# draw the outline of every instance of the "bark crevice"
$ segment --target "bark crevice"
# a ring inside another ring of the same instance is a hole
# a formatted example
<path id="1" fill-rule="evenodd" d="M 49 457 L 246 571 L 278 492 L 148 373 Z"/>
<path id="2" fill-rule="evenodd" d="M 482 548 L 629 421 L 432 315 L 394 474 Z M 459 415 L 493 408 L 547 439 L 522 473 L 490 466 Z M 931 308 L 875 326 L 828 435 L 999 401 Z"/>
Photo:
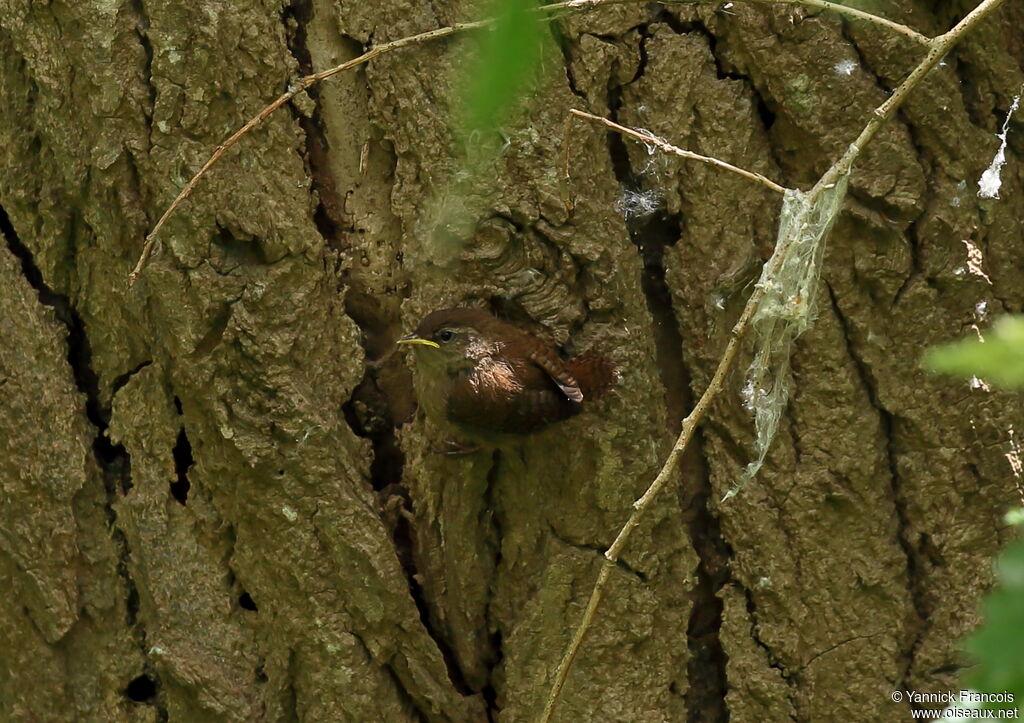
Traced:
<path id="1" fill-rule="evenodd" d="M 387 675 L 405 707 L 415 713 L 418 720 L 424 723 L 433 719 L 429 712 L 423 708 L 419 702 L 420 698 L 407 688 L 401 676 L 389 662 L 384 662 L 381 668 Z M 374 660 L 378 659 L 362 637 L 355 631 L 351 631 L 351 635 L 359 644 L 368 660 Z M 295 681 L 293 660 L 289 665 L 289 680 Z M 302 720 L 295 712 L 285 720 Z M 294 681 L 290 687 L 294 698 Z M 294 651 L 291 657 L 294 658 Z"/>
<path id="2" fill-rule="evenodd" d="M 156 101 L 156 87 L 153 82 L 152 71 L 154 56 L 154 49 L 149 35 L 150 19 L 142 0 L 131 0 L 130 6 L 137 16 L 137 21 L 135 31 L 144 54 L 143 75 L 144 81 L 148 94 L 148 106 L 142 109 L 146 121 L 148 136 L 151 140 L 152 135 L 153 117 Z"/>
<path id="3" fill-rule="evenodd" d="M 188 475 L 190 469 L 194 463 L 192 448 L 186 432 L 186 428 L 183 422 L 180 428 L 172 453 L 175 469 L 175 479 L 170 484 L 170 491 L 175 500 L 183 506 L 187 505 L 187 500 L 191 485 Z"/>
<path id="4" fill-rule="evenodd" d="M 396 434 L 397 418 L 388 391 L 379 377 L 390 355 L 390 329 L 397 321 L 388 317 L 388 310 L 363 290 L 347 268 L 343 255 L 353 251 L 347 240 L 355 231 L 345 212 L 330 163 L 330 148 L 321 107 L 320 88 L 309 90 L 313 111 L 307 116 L 292 105 L 294 114 L 306 137 L 306 163 L 318 201 L 313 220 L 327 247 L 338 254 L 335 269 L 345 294 L 345 313 L 358 327 L 364 354 L 364 376 L 341 409 L 344 419 L 355 435 L 370 442 L 369 484 L 379 494 L 384 512 L 391 510 L 390 520 L 384 520 L 423 628 L 441 653 L 451 685 L 461 695 L 470 696 L 474 694 L 459 666 L 455 652 L 441 631 L 434 626 L 413 553 L 412 508 L 409 493 L 401 481 L 405 458 Z M 304 75 L 314 71 L 312 53 L 307 41 L 309 24 L 315 21 L 315 8 L 312 0 L 297 0 L 284 8 L 283 15 L 289 48 Z M 402 685 L 397 674 L 385 665 L 400 690 Z M 415 706 L 414 697 L 405 690 L 402 694 Z"/>
<path id="5" fill-rule="evenodd" d="M 311 114 L 303 113 L 294 102 L 288 104 L 304 133 L 306 144 L 306 161 L 317 203 L 312 219 L 328 247 L 339 253 L 339 263 L 346 227 L 343 203 L 339 195 L 328 160 L 330 150 L 322 115 L 320 99 L 321 87 L 315 86 L 305 91 L 313 103 Z M 295 59 L 301 74 L 306 75 L 314 72 L 312 55 L 307 42 L 307 26 L 313 20 L 314 8 L 312 0 L 296 0 L 284 8 L 282 15 L 289 49 Z"/>
<path id="6" fill-rule="evenodd" d="M 894 512 L 898 524 L 897 539 L 906 560 L 906 585 L 914 615 L 916 619 L 910 630 L 912 637 L 902 652 L 905 665 L 899 685 L 905 687 L 909 686 L 915 663 L 916 652 L 929 631 L 932 606 L 928 598 L 923 556 L 913 539 L 914 527 L 909 514 L 898 465 L 899 445 L 896 419 L 880 402 L 876 384 L 869 369 L 856 349 L 849 322 L 840 307 L 836 293 L 827 281 L 825 285 L 835 315 L 847 346 L 847 351 L 871 406 L 877 411 L 887 461 Z"/>
<path id="7" fill-rule="evenodd" d="M 720 524 L 709 505 L 713 492 L 704 455 L 704 434 L 698 429 L 694 438 L 695 443 L 685 456 L 680 469 L 686 483 L 680 487 L 679 498 L 691 543 L 698 557 L 695 586 L 692 591 L 692 607 L 687 629 L 687 642 L 690 653 L 686 702 L 689 721 L 728 720 L 728 710 L 725 700 L 727 685 L 727 657 L 720 639 L 724 606 L 718 594 L 728 581 L 728 561 L 732 554 L 722 535 Z M 644 264 L 641 285 L 651 318 L 651 331 L 655 344 L 657 370 L 665 394 L 667 434 L 676 437 L 687 413 L 692 407 L 692 380 L 683 357 L 683 338 L 667 277 L 665 250 L 674 245 L 683 234 L 683 215 L 658 211 L 645 216 L 625 215 L 626 228 Z M 608 149 L 614 171 L 624 194 L 642 193 L 642 180 L 633 168 L 624 140 L 618 134 L 608 133 Z M 623 104 L 623 85 L 609 88 L 609 117 L 616 123 Z M 630 83 L 641 77 L 647 65 L 645 45 L 649 38 L 648 25 L 639 27 L 641 38 L 638 71 Z"/>
<path id="8" fill-rule="evenodd" d="M 597 556 L 602 564 L 607 562 L 605 555 L 607 549 L 607 545 L 602 545 L 577 541 L 572 540 L 560 533 L 554 525 L 549 525 L 549 530 L 552 536 L 557 540 L 568 547 L 592 553 Z M 618 569 L 635 578 L 642 583 L 646 584 L 649 581 L 647 575 L 643 572 L 634 568 L 620 558 L 614 561 L 614 563 Z"/>
<path id="9" fill-rule="evenodd" d="M 498 472 L 502 453 L 499 449 L 492 453 L 492 463 L 487 475 L 487 487 L 485 492 L 486 508 L 490 510 L 491 538 L 495 541 L 494 550 L 494 561 L 490 568 L 492 572 L 484 614 L 484 618 L 491 633 L 486 637 L 487 649 L 483 651 L 483 658 L 486 662 L 486 681 L 479 692 L 483 698 L 488 721 L 495 722 L 501 710 L 498 701 L 496 674 L 503 660 L 502 639 L 501 628 L 493 608 L 496 600 L 497 572 L 501 566 L 502 558 L 501 548 L 502 528 L 499 518 Z"/>
<path id="10" fill-rule="evenodd" d="M 0 234 L 4 237 L 8 249 L 19 261 L 24 278 L 35 291 L 40 303 L 52 310 L 56 321 L 66 328 L 67 360 L 75 386 L 85 401 L 84 410 L 86 419 L 93 431 L 92 452 L 104 486 L 104 514 L 117 554 L 116 570 L 124 588 L 125 624 L 144 661 L 143 670 L 133 681 L 151 681 L 154 693 L 141 702 L 156 705 L 158 720 L 167 720 L 167 713 L 160 698 L 160 678 L 149 656 L 145 623 L 139 616 L 139 593 L 131 569 L 131 549 L 126 535 L 118 525 L 115 506 L 122 495 L 131 489 L 131 458 L 123 445 L 113 443 L 107 433 L 112 410 L 102 403 L 98 376 L 92 365 L 92 351 L 83 320 L 67 295 L 56 292 L 46 283 L 30 249 L 21 241 L 5 210 L 0 206 Z M 135 687 L 130 685 L 121 692 L 131 700 L 135 700 L 128 692 L 144 692 L 149 683 L 140 682 Z"/>
<path id="11" fill-rule="evenodd" d="M 750 636 L 755 645 L 763 651 L 768 662 L 769 667 L 778 672 L 779 676 L 787 686 L 788 702 L 793 709 L 797 710 L 796 702 L 794 698 L 796 675 L 810 664 L 815 658 L 828 651 L 824 651 L 813 657 L 797 671 L 790 672 L 783 663 L 779 661 L 778 656 L 770 646 L 762 640 L 758 629 L 759 625 L 757 607 L 752 593 L 749 588 L 734 583 L 743 591 L 747 614 L 750 620 Z M 834 649 L 838 644 L 829 650 Z"/>

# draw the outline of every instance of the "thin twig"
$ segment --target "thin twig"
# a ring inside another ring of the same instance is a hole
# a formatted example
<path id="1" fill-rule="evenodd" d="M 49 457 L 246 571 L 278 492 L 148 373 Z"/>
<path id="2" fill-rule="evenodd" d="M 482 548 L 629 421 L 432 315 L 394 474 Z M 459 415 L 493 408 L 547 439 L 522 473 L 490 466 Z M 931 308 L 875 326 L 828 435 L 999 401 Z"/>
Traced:
<path id="1" fill-rule="evenodd" d="M 598 608 L 611 573 L 625 544 L 656 496 L 667 483 L 699 424 L 703 421 L 710 405 L 722 390 L 726 376 L 731 370 L 749 326 L 765 292 L 765 286 L 756 285 L 731 333 L 730 339 L 711 381 L 691 412 L 683 421 L 681 431 L 669 455 L 655 479 L 642 496 L 634 502 L 634 509 L 608 550 L 582 617 L 559 664 L 540 722 L 549 723 L 570 670 Z M 984 0 L 951 30 L 930 42 L 931 48 L 928 54 L 886 101 L 872 112 L 872 116 L 859 136 L 842 157 L 831 166 L 808 194 L 812 204 L 844 174 L 848 173 L 860 152 L 875 134 L 883 122 L 888 119 L 925 76 L 958 41 L 967 32 L 979 21 L 1000 6 L 1006 0 Z M 768 278 L 775 275 L 794 236 L 784 240 L 769 261 Z"/>
<path id="2" fill-rule="evenodd" d="M 928 37 L 903 24 L 850 7 L 825 0 L 796 0 L 795 4 L 830 11 L 856 19 L 873 23 L 902 35 L 921 45 L 927 45 L 931 42 Z M 787 0 L 747 0 L 751 2 L 766 4 L 787 4 Z"/>
<path id="3" fill-rule="evenodd" d="M 488 27 L 495 22 L 494 18 L 455 24 L 378 45 L 359 56 L 327 70 L 302 77 L 285 92 L 246 123 L 221 144 L 178 194 L 146 237 L 140 257 L 129 275 L 129 287 L 134 285 L 153 252 L 158 234 L 171 215 L 192 192 L 200 180 L 221 157 L 245 135 L 283 105 L 312 86 L 336 74 L 365 63 L 379 55 L 405 47 L 449 36 L 460 32 Z M 908 27 L 865 12 L 823 0 L 745 0 L 760 4 L 794 4 L 833 11 L 853 18 L 874 23 L 924 44 L 931 43 L 929 39 Z M 581 11 L 608 5 L 637 3 L 644 0 L 567 0 L 538 7 L 538 14 L 548 19 L 560 13 Z M 694 0 L 662 0 L 666 4 L 690 2 Z M 696 0 L 698 2 L 710 2 L 714 0 Z"/>
<path id="4" fill-rule="evenodd" d="M 284 93 L 241 127 L 219 146 L 201 168 L 189 181 L 166 210 L 146 238 L 142 252 L 129 277 L 129 286 L 133 286 L 152 253 L 157 235 L 173 212 L 192 192 L 199 181 L 228 149 L 280 107 L 312 86 L 338 73 L 366 63 L 378 55 L 407 46 L 432 40 L 468 30 L 481 28 L 493 23 L 493 19 L 455 24 L 378 45 L 359 56 L 327 70 L 301 77 Z"/>
<path id="5" fill-rule="evenodd" d="M 153 251 L 157 235 L 173 212 L 192 192 L 198 182 L 226 151 L 234 145 L 243 136 L 281 106 L 307 87 L 300 81 L 298 85 L 289 90 L 263 109 L 219 146 L 201 168 L 189 181 L 162 215 L 154 227 L 146 237 L 144 245 L 138 261 L 129 275 L 129 287 L 133 287 Z"/>
<path id="6" fill-rule="evenodd" d="M 681 432 L 656 478 L 640 498 L 633 503 L 634 510 L 604 555 L 605 559 L 601 568 L 580 622 L 560 663 L 543 714 L 539 720 L 545 723 L 550 720 L 569 671 L 580 649 L 584 638 L 592 623 L 611 572 L 617 566 L 618 558 L 627 541 L 653 500 L 668 481 L 697 428 L 703 420 L 710 405 L 723 388 L 725 378 L 731 370 L 751 320 L 765 292 L 765 287 L 756 285 L 738 320 L 731 331 L 730 339 L 711 381 L 688 416 L 683 420 Z M 769 274 L 776 271 L 785 254 L 781 252 L 772 255 L 773 267 Z"/>
<path id="7" fill-rule="evenodd" d="M 701 162 L 734 173 L 761 184 L 778 193 L 785 193 L 786 188 L 759 173 L 743 169 L 713 157 L 705 156 L 683 149 L 679 148 L 652 134 L 621 125 L 605 118 L 576 109 L 570 109 L 569 113 L 576 116 L 598 122 L 618 132 L 641 141 L 646 144 L 654 146 L 666 153 Z"/>
<path id="8" fill-rule="evenodd" d="M 872 116 L 858 137 L 849 147 L 842 157 L 822 176 L 809 193 L 811 202 L 815 201 L 822 192 L 836 182 L 838 178 L 848 172 L 863 147 L 872 139 L 883 123 L 891 117 L 904 100 L 907 94 L 933 69 L 968 30 L 979 20 L 986 16 L 1002 4 L 1005 0 L 983 0 L 951 30 L 930 40 L 930 49 L 927 55 L 885 102 L 873 111 Z"/>
<path id="9" fill-rule="evenodd" d="M 870 22 L 902 35 L 922 45 L 927 45 L 931 42 L 928 37 L 907 26 L 861 10 L 825 0 L 738 0 L 742 2 L 748 2 L 754 4 L 775 4 L 798 5 L 816 9 L 827 10 L 859 20 Z M 631 4 L 639 0 L 569 0 L 565 2 L 559 2 L 540 7 L 540 12 L 552 12 L 563 9 L 586 9 L 612 5 Z M 661 4 L 693 4 L 697 2 L 720 2 L 720 0 L 660 0 Z"/>

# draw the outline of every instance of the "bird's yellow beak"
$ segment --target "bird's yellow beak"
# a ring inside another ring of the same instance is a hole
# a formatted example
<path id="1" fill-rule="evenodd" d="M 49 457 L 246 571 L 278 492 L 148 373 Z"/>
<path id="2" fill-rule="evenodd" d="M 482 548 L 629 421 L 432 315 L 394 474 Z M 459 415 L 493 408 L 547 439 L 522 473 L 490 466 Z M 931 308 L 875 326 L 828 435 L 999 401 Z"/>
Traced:
<path id="1" fill-rule="evenodd" d="M 413 334 L 406 335 L 408 336 L 403 337 L 396 342 L 400 345 L 405 344 L 416 344 L 440 349 L 440 345 L 431 340 L 418 337 Z"/>

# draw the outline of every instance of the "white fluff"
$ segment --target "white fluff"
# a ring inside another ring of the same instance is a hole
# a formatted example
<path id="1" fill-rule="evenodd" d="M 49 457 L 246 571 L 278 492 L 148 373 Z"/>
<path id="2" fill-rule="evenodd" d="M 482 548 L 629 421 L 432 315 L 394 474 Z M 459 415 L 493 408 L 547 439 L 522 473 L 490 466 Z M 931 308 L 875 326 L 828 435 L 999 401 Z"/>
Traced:
<path id="1" fill-rule="evenodd" d="M 991 164 L 983 173 L 979 181 L 978 197 L 987 198 L 995 199 L 999 198 L 999 192 L 1001 185 L 1001 171 L 1006 161 L 1005 157 L 1008 129 L 1011 118 L 1018 108 L 1021 96 L 1019 93 L 1014 99 L 1008 112 L 1001 131 L 997 136 L 1001 142 Z"/>

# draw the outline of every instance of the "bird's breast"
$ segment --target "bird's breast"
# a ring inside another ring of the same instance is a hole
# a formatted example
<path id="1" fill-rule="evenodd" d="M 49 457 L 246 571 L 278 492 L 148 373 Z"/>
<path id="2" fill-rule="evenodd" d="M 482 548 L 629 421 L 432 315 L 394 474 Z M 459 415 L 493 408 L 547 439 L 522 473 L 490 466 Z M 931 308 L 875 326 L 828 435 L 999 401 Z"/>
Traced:
<path id="1" fill-rule="evenodd" d="M 524 384 L 512 363 L 500 358 L 486 358 L 481 360 L 464 375 L 465 383 L 469 385 L 474 393 L 483 397 L 512 397 L 524 390 Z"/>

